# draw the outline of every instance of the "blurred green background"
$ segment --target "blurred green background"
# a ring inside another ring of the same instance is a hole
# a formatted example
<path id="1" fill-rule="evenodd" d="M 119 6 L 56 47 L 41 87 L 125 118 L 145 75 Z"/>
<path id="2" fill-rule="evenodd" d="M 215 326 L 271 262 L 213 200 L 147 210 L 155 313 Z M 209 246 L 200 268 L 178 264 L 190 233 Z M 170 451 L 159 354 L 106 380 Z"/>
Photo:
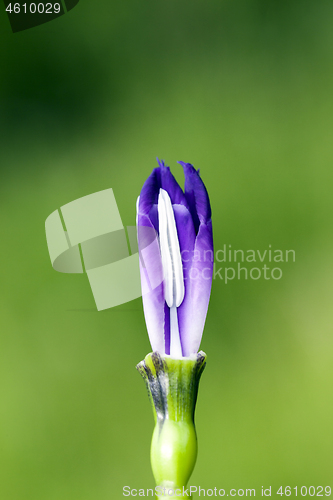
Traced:
<path id="1" fill-rule="evenodd" d="M 143 382 L 134 367 L 150 350 L 140 299 L 103 312 L 97 312 L 86 276 L 58 274 L 51 268 L 43 225 L 48 215 L 66 202 L 112 186 L 125 225 L 135 224 L 135 202 L 144 181 L 156 164 L 155 156 L 165 159 L 179 181 L 183 182 L 179 159 L 200 168 L 212 202 L 215 249 L 231 244 L 234 249 L 295 249 L 297 262 L 281 263 L 282 280 L 215 280 L 201 347 L 209 356 L 200 387 L 196 417 L 200 454 L 190 483 L 206 488 L 258 488 L 272 486 L 273 497 L 279 486 L 332 486 L 333 440 L 332 222 L 333 152 L 333 3 L 329 1 L 263 0 L 159 1 L 81 1 L 70 13 L 40 27 L 12 34 L 3 6 L 0 16 L 1 247 L 0 444 L 0 500 L 101 500 L 122 498 L 122 487 L 145 488 L 154 486 L 148 455 L 154 422 Z"/>

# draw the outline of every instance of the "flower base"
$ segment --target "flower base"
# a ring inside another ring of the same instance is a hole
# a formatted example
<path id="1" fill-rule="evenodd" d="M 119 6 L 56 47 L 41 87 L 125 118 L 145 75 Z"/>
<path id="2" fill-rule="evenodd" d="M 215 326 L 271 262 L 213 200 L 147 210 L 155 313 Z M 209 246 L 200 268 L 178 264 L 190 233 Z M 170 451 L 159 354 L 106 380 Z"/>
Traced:
<path id="1" fill-rule="evenodd" d="M 194 419 L 194 415 L 200 377 L 206 364 L 206 354 L 202 351 L 188 358 L 175 359 L 167 355 L 162 356 L 157 352 L 150 353 L 137 365 L 137 369 L 145 380 L 154 415 L 155 423 L 151 446 L 151 464 L 156 484 L 161 492 L 165 491 L 165 498 L 182 498 L 182 493 L 192 473 L 196 461 L 197 451 L 197 440 Z M 163 493 L 156 497 L 163 498 Z M 190 498 L 186 493 L 185 498 Z"/>

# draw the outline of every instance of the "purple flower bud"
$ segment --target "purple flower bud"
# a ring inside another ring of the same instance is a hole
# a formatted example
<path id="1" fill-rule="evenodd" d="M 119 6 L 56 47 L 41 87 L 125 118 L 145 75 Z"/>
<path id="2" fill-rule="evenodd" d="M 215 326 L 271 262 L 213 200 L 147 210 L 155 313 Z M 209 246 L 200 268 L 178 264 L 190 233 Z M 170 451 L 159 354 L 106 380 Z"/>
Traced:
<path id="1" fill-rule="evenodd" d="M 185 177 L 185 191 L 184 193 L 164 162 L 158 160 L 159 167 L 155 168 L 144 184 L 137 205 L 137 222 L 143 304 L 148 333 L 153 351 L 157 351 L 161 354 L 169 354 L 175 358 L 187 357 L 198 352 L 203 331 L 210 295 L 213 270 L 213 244 L 210 202 L 207 191 L 197 171 L 190 163 L 178 162 L 183 166 Z"/>

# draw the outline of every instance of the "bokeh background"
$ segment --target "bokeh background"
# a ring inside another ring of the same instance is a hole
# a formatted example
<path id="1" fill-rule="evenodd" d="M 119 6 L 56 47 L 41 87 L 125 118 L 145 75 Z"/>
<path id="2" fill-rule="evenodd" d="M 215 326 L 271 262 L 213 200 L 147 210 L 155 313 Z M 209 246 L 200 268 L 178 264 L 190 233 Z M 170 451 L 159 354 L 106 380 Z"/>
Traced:
<path id="1" fill-rule="evenodd" d="M 208 364 L 201 381 L 196 417 L 200 453 L 190 483 L 206 488 L 258 488 L 272 486 L 272 497 L 280 486 L 332 486 L 333 440 L 332 222 L 333 104 L 333 3 L 327 0 L 286 0 L 136 1 L 82 0 L 70 13 L 39 27 L 13 34 L 3 7 L 0 14 L 1 259 L 0 440 L 1 500 L 92 500 L 121 499 L 123 485 L 144 489 L 154 486 L 148 454 L 154 422 L 144 385 L 134 366 L 150 351 L 140 299 L 100 313 L 96 309 L 86 276 L 58 274 L 51 268 L 43 225 L 48 215 L 66 202 L 112 186 L 125 225 L 135 224 L 135 201 L 143 183 L 155 165 L 155 156 L 165 159 L 181 183 L 184 175 L 176 160 L 189 161 L 199 168 L 212 200 L 215 249 L 231 244 L 233 249 L 295 249 L 297 262 L 281 263 L 281 280 L 233 280 L 228 283 L 215 279 L 201 348 L 208 353 Z"/>

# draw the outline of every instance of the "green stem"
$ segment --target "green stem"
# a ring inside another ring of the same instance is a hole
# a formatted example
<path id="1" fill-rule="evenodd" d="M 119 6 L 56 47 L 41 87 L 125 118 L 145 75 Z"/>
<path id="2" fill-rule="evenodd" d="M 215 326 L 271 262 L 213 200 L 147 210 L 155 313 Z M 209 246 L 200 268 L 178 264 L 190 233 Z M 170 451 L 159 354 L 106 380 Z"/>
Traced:
<path id="1" fill-rule="evenodd" d="M 189 358 L 174 359 L 167 355 L 162 356 L 157 352 L 148 354 L 136 367 L 145 380 L 154 415 L 155 423 L 151 447 L 151 464 L 155 480 L 160 492 L 164 491 L 166 498 L 191 498 L 186 493 L 183 497 L 181 493 L 186 486 L 194 468 L 197 455 L 197 440 L 194 419 L 194 415 L 200 378 L 206 363 L 206 354 L 201 351 Z M 163 498 L 163 493 L 156 497 Z M 174 495 L 168 490 L 174 490 Z"/>

